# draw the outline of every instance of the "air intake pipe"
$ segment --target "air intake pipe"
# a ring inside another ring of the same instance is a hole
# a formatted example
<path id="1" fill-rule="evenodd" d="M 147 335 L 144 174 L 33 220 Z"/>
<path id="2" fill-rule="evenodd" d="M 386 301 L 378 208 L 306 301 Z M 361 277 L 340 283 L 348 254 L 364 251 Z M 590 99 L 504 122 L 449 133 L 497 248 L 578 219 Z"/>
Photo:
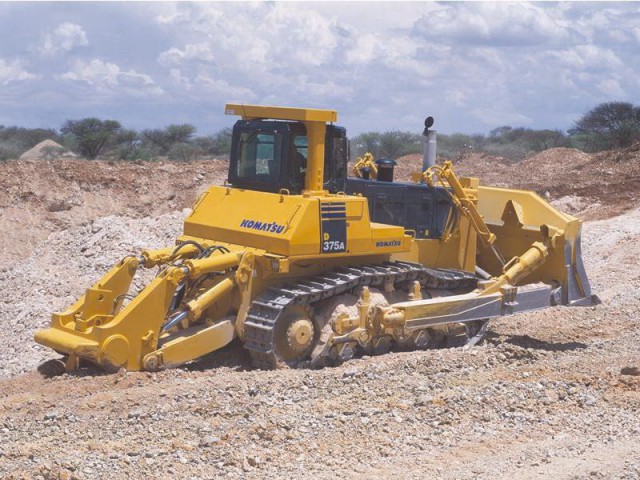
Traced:
<path id="1" fill-rule="evenodd" d="M 423 159 L 422 172 L 435 165 L 436 161 L 436 153 L 437 143 L 435 130 L 429 130 L 434 122 L 434 117 L 428 116 L 424 123 L 425 127 L 423 132 L 424 140 Z"/>

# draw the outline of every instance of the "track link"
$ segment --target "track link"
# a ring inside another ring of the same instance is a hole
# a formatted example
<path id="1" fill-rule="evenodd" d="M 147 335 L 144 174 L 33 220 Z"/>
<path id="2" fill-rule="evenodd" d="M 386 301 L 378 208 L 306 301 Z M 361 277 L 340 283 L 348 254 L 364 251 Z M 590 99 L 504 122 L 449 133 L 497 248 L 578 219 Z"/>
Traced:
<path id="1" fill-rule="evenodd" d="M 275 369 L 279 360 L 274 350 L 275 340 L 274 336 L 276 323 L 287 307 L 294 305 L 308 305 L 346 292 L 361 286 L 376 286 L 388 283 L 397 284 L 402 282 L 419 280 L 424 287 L 436 289 L 453 289 L 474 287 L 477 279 L 470 273 L 454 270 L 427 268 L 421 265 L 407 262 L 388 262 L 381 264 L 360 265 L 341 268 L 329 273 L 304 278 L 268 289 L 253 302 L 249 310 L 244 324 L 245 346 L 250 352 L 255 366 L 264 369 Z"/>

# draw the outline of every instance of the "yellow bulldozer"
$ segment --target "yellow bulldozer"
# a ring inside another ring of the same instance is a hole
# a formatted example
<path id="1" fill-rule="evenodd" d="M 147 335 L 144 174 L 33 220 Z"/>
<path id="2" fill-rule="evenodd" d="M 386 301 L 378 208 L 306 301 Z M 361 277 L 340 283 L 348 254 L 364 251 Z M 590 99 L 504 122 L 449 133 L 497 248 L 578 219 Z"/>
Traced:
<path id="1" fill-rule="evenodd" d="M 54 313 L 49 328 L 36 332 L 34 340 L 63 354 L 68 372 L 78 368 L 81 361 L 89 361 L 110 372 L 120 369 L 153 371 L 190 362 L 240 339 L 258 368 L 317 366 L 340 363 L 356 355 L 473 344 L 482 337 L 491 318 L 558 305 L 590 305 L 593 299 L 582 263 L 580 245 L 581 221 L 557 210 L 533 192 L 481 186 L 476 178 L 458 178 L 450 162 L 436 166 L 430 116 L 425 123 L 425 163 L 412 182 L 393 182 L 393 160 L 365 158 L 356 163 L 354 176 L 347 176 L 349 145 L 345 129 L 335 125 L 338 112 L 330 110 L 227 104 L 225 113 L 242 117 L 234 124 L 227 182 L 221 186 L 212 186 L 197 199 L 174 246 L 126 257 L 95 283 L 77 302 L 64 312 Z M 130 292 L 135 273 L 140 268 L 160 267 L 157 275 L 139 292 Z"/>

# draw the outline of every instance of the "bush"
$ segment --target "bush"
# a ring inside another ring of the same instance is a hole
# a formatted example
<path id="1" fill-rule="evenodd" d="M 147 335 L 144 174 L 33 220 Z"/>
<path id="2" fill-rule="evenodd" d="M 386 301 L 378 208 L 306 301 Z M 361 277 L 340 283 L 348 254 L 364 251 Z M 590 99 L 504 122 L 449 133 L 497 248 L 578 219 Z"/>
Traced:
<path id="1" fill-rule="evenodd" d="M 196 159 L 201 152 L 198 146 L 192 144 L 186 143 L 178 143 L 173 145 L 172 145 L 168 153 L 168 159 L 175 161 L 190 161 Z"/>
<path id="2" fill-rule="evenodd" d="M 142 133 L 142 137 L 152 148 L 156 152 L 160 155 L 167 155 L 171 149 L 176 144 L 188 144 L 197 129 L 195 127 L 189 124 L 183 124 L 181 125 L 170 125 L 163 129 L 144 130 Z"/>
<path id="3" fill-rule="evenodd" d="M 437 139 L 437 148 L 438 156 L 449 159 L 459 159 L 465 154 L 470 151 L 481 149 L 484 138 L 483 136 L 473 136 L 459 133 L 455 133 L 450 135 L 438 134 Z"/>
<path id="4" fill-rule="evenodd" d="M 232 132 L 232 128 L 225 128 L 215 133 L 215 134 L 203 137 L 198 137 L 193 140 L 193 143 L 199 147 L 203 154 L 206 154 L 214 156 L 229 156 L 231 148 Z"/>
<path id="5" fill-rule="evenodd" d="M 15 142 L 11 141 L 6 141 L 4 142 L 0 142 L 0 161 L 6 161 L 12 159 L 17 159 L 25 150 Z"/>
<path id="6" fill-rule="evenodd" d="M 133 130 L 122 130 L 114 137 L 112 144 L 112 153 L 114 158 L 118 160 L 125 160 L 129 161 L 138 160 L 151 160 L 153 157 L 152 153 L 145 147 L 142 140 L 137 132 Z"/>
<path id="7" fill-rule="evenodd" d="M 56 131 L 51 129 L 31 129 L 13 126 L 5 127 L 0 125 L 0 160 L 5 160 L 17 158 L 26 151 L 44 140 L 49 139 L 59 141 L 60 138 Z"/>
<path id="8" fill-rule="evenodd" d="M 23 149 L 26 151 L 44 140 L 49 139 L 56 141 L 60 140 L 59 136 L 55 130 L 49 129 L 31 129 L 13 126 L 8 127 L 0 126 L 0 141 L 9 141 L 13 143 L 18 147 Z"/>
<path id="9" fill-rule="evenodd" d="M 67 149 L 63 147 L 49 146 L 45 146 L 41 151 L 43 158 L 50 160 L 58 158 L 64 155 L 67 151 Z"/>
<path id="10" fill-rule="evenodd" d="M 388 131 L 383 133 L 375 132 L 367 132 L 354 137 L 351 142 L 352 150 L 352 158 L 360 157 L 367 152 L 373 153 L 375 159 L 384 158 L 390 158 L 395 159 L 409 154 L 422 152 L 422 135 L 404 131 Z"/>

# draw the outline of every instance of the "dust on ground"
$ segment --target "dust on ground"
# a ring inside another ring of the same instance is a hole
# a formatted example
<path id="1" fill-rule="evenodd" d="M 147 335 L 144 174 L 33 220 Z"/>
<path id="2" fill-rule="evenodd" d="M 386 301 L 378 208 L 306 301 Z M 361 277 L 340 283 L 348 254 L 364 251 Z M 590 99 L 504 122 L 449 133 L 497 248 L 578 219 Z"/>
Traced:
<path id="1" fill-rule="evenodd" d="M 2 174 L 3 222 L 7 206 L 33 214 L 0 242 L 9 247 L 38 222 L 48 222 L 24 251 L 12 250 L 12 260 L 0 266 L 0 437 L 0 477 L 57 479 L 168 478 L 333 478 L 337 476 L 465 479 L 486 478 L 640 478 L 640 272 L 640 209 L 627 206 L 625 197 L 606 197 L 601 178 L 579 173 L 596 157 L 583 158 L 577 153 L 563 152 L 569 174 L 585 189 L 565 192 L 543 168 L 533 174 L 486 159 L 473 160 L 485 184 L 503 183 L 524 188 L 524 182 L 550 181 L 534 185 L 536 190 L 591 205 L 599 201 L 583 233 L 583 255 L 590 282 L 603 304 L 584 308 L 561 307 L 492 321 L 485 343 L 472 348 L 400 353 L 354 360 L 339 367 L 320 370 L 254 371 L 242 346 L 235 344 L 185 367 L 156 373 L 126 373 L 107 375 L 92 371 L 46 379 L 33 370 L 36 364 L 55 355 L 31 342 L 32 332 L 48 324 L 50 312 L 68 306 L 102 273 L 126 254 L 171 243 L 198 190 L 224 175 L 224 168 L 198 164 L 177 164 L 165 175 L 158 166 L 102 163 L 50 165 L 30 183 L 28 179 L 39 166 L 13 164 L 14 180 Z M 59 191 L 75 183 L 83 203 L 61 212 L 50 211 L 48 206 Z M 604 160 L 618 179 L 633 172 L 634 152 L 611 152 Z M 126 205 L 142 196 L 168 196 L 161 205 L 142 202 Z M 557 163 L 556 151 L 546 152 L 550 163 Z M 637 199 L 638 187 L 627 192 Z M 102 209 L 99 199 L 111 205 Z"/>

